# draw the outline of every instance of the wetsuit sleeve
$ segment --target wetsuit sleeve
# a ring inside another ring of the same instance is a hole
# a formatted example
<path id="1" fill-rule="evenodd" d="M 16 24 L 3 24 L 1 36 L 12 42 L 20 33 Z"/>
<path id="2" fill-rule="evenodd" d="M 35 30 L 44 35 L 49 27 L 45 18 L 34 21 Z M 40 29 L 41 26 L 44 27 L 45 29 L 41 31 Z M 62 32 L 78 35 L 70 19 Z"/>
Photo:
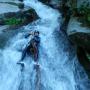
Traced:
<path id="1" fill-rule="evenodd" d="M 25 38 L 27 38 L 32 34 L 27 34 L 26 33 Z"/>

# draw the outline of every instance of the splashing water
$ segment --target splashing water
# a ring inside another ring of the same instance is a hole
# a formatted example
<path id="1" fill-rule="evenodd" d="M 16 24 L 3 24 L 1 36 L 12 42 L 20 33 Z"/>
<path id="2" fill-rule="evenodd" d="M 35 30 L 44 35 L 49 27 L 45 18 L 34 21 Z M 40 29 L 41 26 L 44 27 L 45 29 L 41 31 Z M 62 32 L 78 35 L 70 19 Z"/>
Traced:
<path id="1" fill-rule="evenodd" d="M 31 7 L 35 9 L 40 18 L 40 19 L 26 26 L 25 26 L 23 31 L 18 33 L 18 34 L 9 41 L 10 43 L 2 50 L 0 50 L 0 90 L 89 90 L 90 88 L 90 82 L 88 79 L 88 78 L 83 69 L 78 62 L 75 52 L 75 51 L 71 45 L 69 43 L 65 35 L 60 31 L 59 30 L 60 25 L 61 17 L 60 13 L 58 11 L 51 8 L 41 3 L 36 0 L 25 0 L 24 3 L 27 6 Z M 21 56 L 21 51 L 25 45 L 28 41 L 28 37 L 27 39 L 23 38 L 25 33 L 30 31 L 31 30 L 37 30 L 40 32 L 40 36 L 41 40 L 39 51 L 39 58 L 37 71 L 35 68 L 35 63 L 31 57 L 27 56 L 24 58 L 25 67 L 22 73 L 21 71 L 21 66 L 17 65 L 16 63 L 20 60 Z"/>

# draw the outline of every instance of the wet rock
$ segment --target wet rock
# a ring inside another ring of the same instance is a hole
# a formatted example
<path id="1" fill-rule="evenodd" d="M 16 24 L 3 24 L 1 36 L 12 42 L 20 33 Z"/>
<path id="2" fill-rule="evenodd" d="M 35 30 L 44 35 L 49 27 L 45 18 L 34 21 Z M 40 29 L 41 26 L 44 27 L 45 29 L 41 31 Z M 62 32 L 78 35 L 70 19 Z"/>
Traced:
<path id="1" fill-rule="evenodd" d="M 77 56 L 80 63 L 85 69 L 85 70 L 89 77 L 90 79 L 90 62 L 87 56 L 87 54 L 85 50 L 86 49 L 81 48 L 83 47 L 78 46 L 77 49 Z"/>
<path id="2" fill-rule="evenodd" d="M 79 61 L 85 69 L 89 76 L 90 78 L 90 62 L 88 57 L 87 54 L 90 55 L 90 28 L 84 27 L 82 27 L 80 22 L 79 22 L 75 19 L 71 19 L 68 26 L 67 31 L 68 32 L 66 32 L 69 37 L 70 41 L 75 45 L 77 46 L 77 54 Z"/>
<path id="3" fill-rule="evenodd" d="M 71 41 L 77 45 L 77 46 L 81 46 L 82 47 L 87 51 L 89 52 L 90 50 L 90 28 L 84 27 L 81 26 L 81 23 L 74 19 L 71 19 L 68 26 L 67 33 Z"/>
<path id="4" fill-rule="evenodd" d="M 34 9 L 29 9 L 27 10 L 23 10 L 16 12 L 11 12 L 0 14 L 0 23 L 1 25 L 6 24 L 7 25 L 8 24 L 12 25 L 15 24 L 13 25 L 17 24 L 22 24 L 29 23 L 39 18 L 37 14 Z M 20 20 L 20 23 L 19 22 Z"/>
<path id="5" fill-rule="evenodd" d="M 47 5 L 48 6 L 49 6 L 54 9 L 56 9 L 60 11 L 61 6 L 59 5 L 62 5 L 60 0 L 38 0 L 41 2 Z"/>
<path id="6" fill-rule="evenodd" d="M 20 6 L 19 4 L 20 8 L 20 10 L 17 6 L 13 5 L 10 4 L 13 4 L 9 2 L 9 4 L 5 2 L 6 3 L 0 3 L 0 25 L 7 25 L 9 26 L 4 29 L 2 28 L 1 27 L 0 32 L 4 31 L 8 31 L 10 29 L 16 29 L 33 21 L 39 18 L 37 14 L 34 9 L 30 8 L 31 9 L 24 8 L 23 10 L 23 3 L 21 7 L 20 5 L 21 5 L 19 2 Z"/>
<path id="7" fill-rule="evenodd" d="M 6 7 L 12 7 L 10 6 L 20 9 L 18 10 L 24 9 L 24 3 L 22 2 L 16 1 L 18 2 L 14 1 L 7 1 L 5 2 L 0 2 L 1 6 L 3 3 L 3 7 L 5 7 L 5 5 L 9 5 Z M 12 10 L 12 9 L 13 8 L 9 9 Z"/>
<path id="8" fill-rule="evenodd" d="M 5 30 L 10 27 L 7 25 L 0 25 L 0 34 L 2 34 L 4 30 Z"/>
<path id="9" fill-rule="evenodd" d="M 10 29 L 11 28 L 7 25 L 2 25 L 4 26 L 0 26 L 0 48 L 2 48 L 3 50 L 4 46 L 6 46 L 8 40 L 17 34 L 20 30 L 21 29 L 17 30 L 19 29 L 14 30 Z M 8 31 L 5 31 L 6 30 Z"/>
<path id="10" fill-rule="evenodd" d="M 24 3 L 20 3 L 19 5 L 18 3 L 18 8 L 20 9 L 24 9 Z"/>
<path id="11" fill-rule="evenodd" d="M 37 0 L 45 4 L 49 4 L 51 0 Z"/>
<path id="12" fill-rule="evenodd" d="M 62 10 L 61 8 L 62 15 L 61 13 L 62 17 L 62 20 L 60 30 L 62 30 L 66 35 L 67 33 L 66 32 L 68 25 L 69 22 L 71 17 L 71 11 L 69 7 L 67 6 L 65 6 Z"/>
<path id="13" fill-rule="evenodd" d="M 0 14 L 1 14 L 9 12 L 15 12 L 19 11 L 19 8 L 17 6 L 8 4 L 6 3 L 0 3 Z"/>

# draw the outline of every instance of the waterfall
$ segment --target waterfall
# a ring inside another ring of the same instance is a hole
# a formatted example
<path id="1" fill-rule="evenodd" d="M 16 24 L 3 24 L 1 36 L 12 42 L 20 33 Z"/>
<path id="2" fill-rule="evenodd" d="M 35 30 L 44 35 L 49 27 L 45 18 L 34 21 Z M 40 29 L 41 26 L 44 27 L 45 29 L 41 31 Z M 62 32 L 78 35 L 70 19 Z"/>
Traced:
<path id="1" fill-rule="evenodd" d="M 25 6 L 29 7 L 34 8 L 40 18 L 40 19 L 23 27 L 24 29 L 19 32 L 14 37 L 10 39 L 4 48 L 0 50 L 0 90 L 89 90 L 90 88 L 90 82 L 84 70 L 79 63 L 77 59 L 77 58 L 74 47 L 70 45 L 69 41 L 68 41 L 66 36 L 64 35 L 62 31 L 58 30 L 60 29 L 60 22 L 62 19 L 60 13 L 56 10 L 53 9 L 48 6 L 47 6 L 36 0 L 25 0 L 24 2 Z M 40 32 L 40 39 L 41 39 L 39 51 L 39 58 L 37 66 L 32 57 L 28 56 L 26 56 L 23 62 L 24 62 L 25 66 L 22 71 L 22 67 L 16 63 L 20 60 L 23 48 L 24 48 L 27 43 L 29 39 L 24 37 L 25 33 L 27 33 L 32 30 L 36 30 Z"/>

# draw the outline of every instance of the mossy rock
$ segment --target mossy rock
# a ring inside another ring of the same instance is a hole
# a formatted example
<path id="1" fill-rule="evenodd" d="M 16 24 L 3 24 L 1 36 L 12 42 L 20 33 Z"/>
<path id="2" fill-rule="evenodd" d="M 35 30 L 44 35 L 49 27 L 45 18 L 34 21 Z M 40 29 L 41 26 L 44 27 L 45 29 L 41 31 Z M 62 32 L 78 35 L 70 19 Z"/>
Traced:
<path id="1" fill-rule="evenodd" d="M 23 23 L 23 20 L 22 19 L 18 19 L 13 17 L 14 18 L 5 19 L 5 24 L 8 25 L 18 25 Z"/>
<path id="2" fill-rule="evenodd" d="M 89 78 L 90 78 L 90 62 L 88 58 L 87 53 L 85 49 L 81 47 L 77 47 L 77 56 L 80 63 L 84 68 Z M 89 54 L 88 53 L 88 55 L 89 55 Z"/>
<path id="3" fill-rule="evenodd" d="M 20 25 L 25 23 L 29 23 L 39 18 L 37 14 L 34 9 L 31 8 L 31 9 L 24 11 L 12 12 L 1 14 L 0 15 L 0 25 L 4 24 L 7 25 Z"/>

